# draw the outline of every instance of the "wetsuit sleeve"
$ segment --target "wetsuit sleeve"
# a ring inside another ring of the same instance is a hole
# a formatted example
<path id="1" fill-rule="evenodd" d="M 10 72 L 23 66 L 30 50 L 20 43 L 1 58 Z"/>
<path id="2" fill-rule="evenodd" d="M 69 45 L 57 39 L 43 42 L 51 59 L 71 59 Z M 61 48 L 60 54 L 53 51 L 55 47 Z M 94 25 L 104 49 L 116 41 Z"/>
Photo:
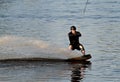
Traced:
<path id="1" fill-rule="evenodd" d="M 82 36 L 80 32 L 77 32 L 77 36 L 80 37 Z"/>

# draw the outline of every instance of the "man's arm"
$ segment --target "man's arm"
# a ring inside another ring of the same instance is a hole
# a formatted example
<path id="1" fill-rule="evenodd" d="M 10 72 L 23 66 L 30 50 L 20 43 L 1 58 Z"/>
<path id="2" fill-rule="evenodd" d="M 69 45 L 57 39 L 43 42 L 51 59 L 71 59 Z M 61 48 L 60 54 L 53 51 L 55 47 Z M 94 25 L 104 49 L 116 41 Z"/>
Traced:
<path id="1" fill-rule="evenodd" d="M 81 37 L 83 35 L 79 32 L 77 32 L 77 36 Z"/>

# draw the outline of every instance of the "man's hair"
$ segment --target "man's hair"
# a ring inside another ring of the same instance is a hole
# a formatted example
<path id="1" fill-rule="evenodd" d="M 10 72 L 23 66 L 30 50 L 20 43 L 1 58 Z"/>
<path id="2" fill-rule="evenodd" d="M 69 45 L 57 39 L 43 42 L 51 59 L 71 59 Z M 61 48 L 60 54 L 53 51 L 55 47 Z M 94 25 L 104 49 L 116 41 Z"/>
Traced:
<path id="1" fill-rule="evenodd" d="M 76 27 L 75 26 L 71 26 L 70 29 L 73 30 L 71 29 L 76 30 Z"/>

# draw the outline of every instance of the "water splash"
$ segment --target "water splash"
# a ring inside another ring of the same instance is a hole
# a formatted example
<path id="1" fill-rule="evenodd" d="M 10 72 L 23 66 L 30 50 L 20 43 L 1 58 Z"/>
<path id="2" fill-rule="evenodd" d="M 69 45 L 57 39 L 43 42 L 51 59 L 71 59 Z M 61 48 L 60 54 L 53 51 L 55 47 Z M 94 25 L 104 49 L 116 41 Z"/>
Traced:
<path id="1" fill-rule="evenodd" d="M 54 58 L 65 59 L 74 57 L 79 56 L 78 53 L 79 52 L 73 52 L 71 51 L 66 48 L 62 48 L 56 45 L 49 44 L 48 42 L 32 38 L 25 37 L 11 36 L 8 35 L 0 37 L 0 59 L 5 59 L 20 58 Z"/>

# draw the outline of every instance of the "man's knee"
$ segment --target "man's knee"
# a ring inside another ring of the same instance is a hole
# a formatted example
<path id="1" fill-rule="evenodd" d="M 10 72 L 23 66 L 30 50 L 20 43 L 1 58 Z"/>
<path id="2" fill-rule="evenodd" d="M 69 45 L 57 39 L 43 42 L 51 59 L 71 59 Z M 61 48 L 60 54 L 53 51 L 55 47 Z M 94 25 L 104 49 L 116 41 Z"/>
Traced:
<path id="1" fill-rule="evenodd" d="M 83 49 L 83 46 L 80 45 L 80 47 L 79 45 L 80 49 Z"/>
<path id="2" fill-rule="evenodd" d="M 69 49 L 71 50 L 72 49 L 72 45 L 69 45 Z"/>
<path id="3" fill-rule="evenodd" d="M 69 47 L 70 50 L 74 50 L 74 48 L 71 44 Z"/>

